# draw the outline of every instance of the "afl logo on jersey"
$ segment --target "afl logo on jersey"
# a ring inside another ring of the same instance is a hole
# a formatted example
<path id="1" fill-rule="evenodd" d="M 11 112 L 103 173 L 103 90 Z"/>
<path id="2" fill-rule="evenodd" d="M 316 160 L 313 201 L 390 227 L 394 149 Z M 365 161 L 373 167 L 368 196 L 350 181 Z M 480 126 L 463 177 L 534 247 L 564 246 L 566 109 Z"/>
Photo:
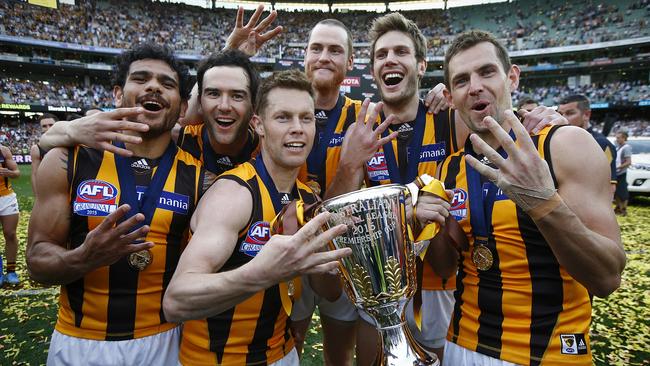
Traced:
<path id="1" fill-rule="evenodd" d="M 453 190 L 454 194 L 451 202 L 451 206 L 450 213 L 458 222 L 467 217 L 467 205 L 466 203 L 468 195 L 466 191 L 459 188 Z"/>
<path id="2" fill-rule="evenodd" d="M 77 189 L 77 193 L 73 205 L 73 212 L 78 215 L 83 216 L 106 216 L 117 209 L 116 199 L 118 192 L 117 188 L 113 185 L 105 181 L 93 179 L 84 181 L 80 183 Z"/>
<path id="3" fill-rule="evenodd" d="M 115 186 L 107 182 L 99 180 L 88 180 L 81 183 L 78 187 L 77 192 L 77 196 L 86 201 L 91 202 L 102 202 L 115 199 L 117 195 L 117 190 Z"/>
<path id="4" fill-rule="evenodd" d="M 245 239 L 242 243 L 240 247 L 240 252 L 251 257 L 255 257 L 259 252 L 262 248 L 265 243 L 270 239 L 270 226 L 268 222 L 262 221 L 258 221 L 250 226 L 247 235 Z"/>
<path id="5" fill-rule="evenodd" d="M 387 165 L 384 154 L 383 152 L 376 152 L 373 156 L 367 163 L 368 176 L 371 181 L 377 181 L 386 180 L 390 178 Z"/>

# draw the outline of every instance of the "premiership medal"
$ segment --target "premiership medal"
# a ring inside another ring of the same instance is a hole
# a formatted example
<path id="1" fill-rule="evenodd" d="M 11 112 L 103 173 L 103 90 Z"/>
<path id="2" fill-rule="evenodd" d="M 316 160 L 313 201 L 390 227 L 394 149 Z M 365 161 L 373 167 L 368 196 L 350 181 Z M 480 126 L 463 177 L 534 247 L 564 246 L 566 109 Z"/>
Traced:
<path id="1" fill-rule="evenodd" d="M 139 271 L 143 270 L 151 264 L 153 257 L 153 253 L 148 249 L 143 250 L 129 254 L 127 260 L 129 265 L 134 269 Z"/>
<path id="2" fill-rule="evenodd" d="M 472 251 L 472 261 L 478 270 L 483 271 L 487 271 L 492 267 L 493 263 L 493 255 L 491 251 L 488 247 L 481 243 L 475 244 Z"/>

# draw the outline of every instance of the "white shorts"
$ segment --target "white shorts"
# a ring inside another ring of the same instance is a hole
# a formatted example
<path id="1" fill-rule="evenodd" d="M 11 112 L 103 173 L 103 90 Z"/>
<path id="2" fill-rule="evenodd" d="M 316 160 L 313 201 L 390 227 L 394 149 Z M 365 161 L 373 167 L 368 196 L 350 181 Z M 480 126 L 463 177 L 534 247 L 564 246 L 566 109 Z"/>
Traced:
<path id="1" fill-rule="evenodd" d="M 116 365 L 179 365 L 179 348 L 181 336 L 181 327 L 179 326 L 165 332 L 142 338 L 120 341 L 105 341 L 85 339 L 68 336 L 54 330 L 51 338 L 47 361 L 47 366 L 70 365 L 104 365 L 109 366 Z"/>
<path id="2" fill-rule="evenodd" d="M 455 301 L 453 295 L 454 290 L 422 290 L 421 324 L 422 330 L 418 329 L 414 319 L 413 304 L 412 300 L 407 304 L 406 313 L 407 322 L 414 338 L 425 347 L 430 348 L 441 348 L 445 346 L 448 329 Z"/>
<path id="3" fill-rule="evenodd" d="M 0 196 L 0 216 L 8 216 L 15 215 L 19 213 L 19 208 L 15 192 L 4 196 Z"/>
<path id="4" fill-rule="evenodd" d="M 281 359 L 269 365 L 270 366 L 298 366 L 300 365 L 299 358 L 297 351 L 294 347 L 290 352 Z"/>
<path id="5" fill-rule="evenodd" d="M 472 351 L 458 345 L 452 342 L 447 341 L 445 345 L 443 361 L 443 366 L 469 365 L 476 366 L 517 366 L 517 364 L 493 358 L 489 356 Z"/>
<path id="6" fill-rule="evenodd" d="M 299 321 L 304 320 L 311 316 L 318 304 L 320 314 L 336 320 L 352 322 L 358 320 L 358 309 L 351 302 L 344 290 L 341 296 L 334 302 L 328 301 L 317 295 L 311 287 L 307 276 L 301 277 L 302 285 L 302 290 L 300 299 L 294 303 L 290 317 L 292 321 Z"/>

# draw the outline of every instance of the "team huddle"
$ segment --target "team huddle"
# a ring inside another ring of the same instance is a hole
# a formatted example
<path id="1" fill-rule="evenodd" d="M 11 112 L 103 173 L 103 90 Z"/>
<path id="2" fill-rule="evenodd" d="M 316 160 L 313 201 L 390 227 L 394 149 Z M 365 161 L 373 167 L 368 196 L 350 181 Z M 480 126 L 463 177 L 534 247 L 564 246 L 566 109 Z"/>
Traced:
<path id="1" fill-rule="evenodd" d="M 518 87 L 520 69 L 510 61 L 507 51 L 489 32 L 471 31 L 458 35 L 444 57 L 444 83 L 431 90 L 424 101 L 417 93 L 426 69 L 426 40 L 415 23 L 396 12 L 377 18 L 369 28 L 371 69 L 382 100 L 376 104 L 350 99 L 338 88 L 354 63 L 352 36 L 344 24 L 331 18 L 317 23 L 310 32 L 303 70 L 282 71 L 262 80 L 249 59 L 262 44 L 282 31 L 280 26 L 267 31 L 277 14 L 261 19 L 261 6 L 245 26 L 241 8 L 227 47 L 200 62 L 193 91 L 189 71 L 165 45 L 139 44 L 119 55 L 112 83 L 116 109 L 53 125 L 33 152 L 42 160 L 34 175 L 36 198 L 30 222 L 27 261 L 30 276 L 38 282 L 61 286 L 58 317 L 48 353 L 47 365 L 297 365 L 315 308 L 319 307 L 325 365 L 376 365 L 380 340 L 374 321 L 349 300 L 339 280 L 338 261 L 351 254 L 350 249 L 327 250 L 328 242 L 349 230 L 345 224 L 321 231 L 330 214 L 322 213 L 301 224 L 294 233 L 275 233 L 273 224 L 286 205 L 296 201 L 305 206 L 366 187 L 410 183 L 426 173 L 444 182 L 447 197 L 422 194 L 407 218 L 416 238 L 430 222 L 442 227 L 418 264 L 418 291 L 404 317 L 416 341 L 445 365 L 591 365 L 589 334 L 592 296 L 604 297 L 616 290 L 626 261 L 612 204 L 610 160 L 587 130 L 573 126 L 557 111 L 543 106 L 514 112 L 510 93 Z"/>

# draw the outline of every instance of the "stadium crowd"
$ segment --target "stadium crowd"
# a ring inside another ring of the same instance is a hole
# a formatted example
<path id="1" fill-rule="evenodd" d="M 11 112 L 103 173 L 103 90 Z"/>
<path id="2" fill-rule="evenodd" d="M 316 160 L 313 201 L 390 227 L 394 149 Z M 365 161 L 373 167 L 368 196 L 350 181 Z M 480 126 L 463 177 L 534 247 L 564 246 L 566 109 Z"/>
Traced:
<path id="1" fill-rule="evenodd" d="M 106 2 L 85 1 L 73 6 L 62 4 L 58 10 L 29 5 L 21 1 L 5 1 L 0 4 L 0 14 L 3 19 L 0 34 L 94 46 L 125 48 L 136 42 L 149 40 L 173 45 L 177 52 L 204 55 L 224 46 L 236 10 L 222 9 L 207 10 L 187 5 L 153 2 L 131 2 L 123 0 L 111 0 Z M 549 1 L 519 0 L 516 13 L 503 14 L 500 4 L 452 8 L 444 12 L 439 9 L 412 11 L 403 13 L 415 21 L 428 39 L 428 56 L 443 55 L 454 34 L 473 28 L 489 30 L 500 37 L 509 50 L 532 49 L 609 41 L 650 35 L 647 0 L 625 0 L 613 4 L 603 1 L 592 1 L 582 4 L 553 0 Z M 258 55 L 269 57 L 302 57 L 310 27 L 318 21 L 331 15 L 320 12 L 280 12 L 280 22 L 286 29 L 281 36 L 268 42 Z M 350 27 L 357 43 L 368 43 L 366 28 L 370 21 L 382 14 L 354 11 L 333 14 Z M 368 58 L 368 52 L 366 47 L 355 49 L 356 57 Z"/>
<path id="2" fill-rule="evenodd" d="M 5 125 L 4 122 L 0 127 L 0 144 L 9 148 L 14 155 L 21 154 L 25 155 L 29 154 L 30 147 L 36 142 L 40 136 L 40 126 L 34 119 L 33 123 L 23 121 L 16 126 Z"/>
<path id="3" fill-rule="evenodd" d="M 92 84 L 87 88 L 76 82 L 62 82 L 54 80 L 45 81 L 41 80 L 30 80 L 14 78 L 0 78 L 0 99 L 7 103 L 19 103 L 79 107 L 85 108 L 92 107 L 113 107 L 113 102 L 111 89 L 101 84 Z M 594 83 L 586 85 L 573 87 L 562 85 L 532 87 L 520 86 L 513 96 L 514 100 L 518 101 L 523 94 L 548 106 L 557 105 L 562 98 L 572 94 L 584 94 L 594 103 L 614 103 L 637 102 L 643 100 L 650 100 L 650 85 L 646 82 L 640 80 L 635 82 L 624 81 L 613 83 Z"/>
<path id="4" fill-rule="evenodd" d="M 611 83 L 594 83 L 572 87 L 565 85 L 544 86 L 536 87 L 526 87 L 526 85 L 520 85 L 519 89 L 513 94 L 513 99 L 518 102 L 522 95 L 530 97 L 535 100 L 544 105 L 550 106 L 557 105 L 561 99 L 569 95 L 576 94 L 582 94 L 588 97 L 592 103 L 616 103 L 637 102 L 643 100 L 650 100 L 650 85 L 642 80 L 632 81 L 623 81 Z"/>
<path id="5" fill-rule="evenodd" d="M 1 97 L 4 102 L 11 103 L 18 103 L 48 105 L 55 106 L 112 107 L 113 101 L 111 90 L 103 85 L 99 84 L 92 84 L 86 87 L 76 82 L 63 82 L 55 80 L 43 81 L 45 80 L 31 80 L 15 78 L 0 78 Z"/>

